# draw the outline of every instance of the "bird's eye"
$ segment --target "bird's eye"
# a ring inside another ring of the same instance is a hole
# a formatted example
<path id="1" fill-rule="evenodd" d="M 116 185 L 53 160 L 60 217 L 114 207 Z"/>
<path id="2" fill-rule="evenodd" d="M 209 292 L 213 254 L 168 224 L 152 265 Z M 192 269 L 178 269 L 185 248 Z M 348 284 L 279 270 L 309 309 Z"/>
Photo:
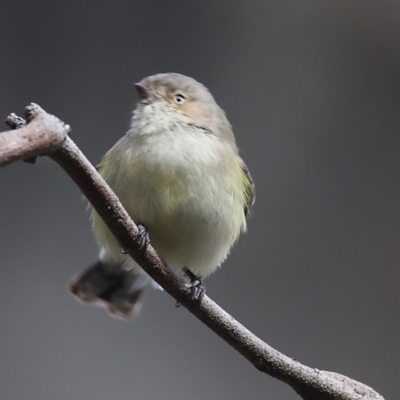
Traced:
<path id="1" fill-rule="evenodd" d="M 182 104 L 185 102 L 185 97 L 181 94 L 175 94 L 173 98 L 175 102 L 176 103 L 181 105 Z"/>

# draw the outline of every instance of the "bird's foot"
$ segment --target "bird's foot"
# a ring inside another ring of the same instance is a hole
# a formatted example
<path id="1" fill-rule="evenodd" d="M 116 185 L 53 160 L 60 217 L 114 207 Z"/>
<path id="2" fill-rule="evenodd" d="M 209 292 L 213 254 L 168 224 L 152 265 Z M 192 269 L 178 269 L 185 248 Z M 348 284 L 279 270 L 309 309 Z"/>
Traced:
<path id="1" fill-rule="evenodd" d="M 192 293 L 192 300 L 197 301 L 201 301 L 205 295 L 206 289 L 201 279 L 198 277 L 191 271 L 186 267 L 183 270 L 185 275 L 189 278 L 190 282 L 190 286 L 189 284 L 188 288 Z M 177 308 L 181 306 L 182 305 L 178 302 L 177 301 L 176 306 Z"/>
<path id="2" fill-rule="evenodd" d="M 138 231 L 139 231 L 137 237 L 136 241 L 132 249 L 145 249 L 150 243 L 150 238 L 148 232 L 144 224 L 139 223 L 138 225 L 137 223 Z M 122 248 L 121 250 L 122 254 L 128 254 L 130 250 L 129 250 Z"/>

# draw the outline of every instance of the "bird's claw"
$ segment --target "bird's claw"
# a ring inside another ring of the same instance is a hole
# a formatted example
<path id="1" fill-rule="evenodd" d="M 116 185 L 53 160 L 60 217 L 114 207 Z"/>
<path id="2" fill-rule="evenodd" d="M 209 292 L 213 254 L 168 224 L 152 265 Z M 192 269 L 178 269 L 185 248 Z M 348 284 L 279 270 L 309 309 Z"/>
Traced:
<path id="1" fill-rule="evenodd" d="M 134 245 L 131 249 L 143 249 L 147 247 L 150 243 L 150 238 L 148 232 L 144 224 L 139 223 L 137 226 L 139 231 Z M 128 250 L 124 248 L 121 249 L 122 254 L 128 254 L 130 250 Z"/>
<path id="2" fill-rule="evenodd" d="M 192 293 L 193 295 L 193 300 L 200 301 L 202 300 L 205 294 L 206 290 L 206 289 L 201 279 L 198 277 L 191 271 L 187 268 L 184 268 L 184 272 L 186 276 L 190 279 L 191 282 L 188 288 Z"/>

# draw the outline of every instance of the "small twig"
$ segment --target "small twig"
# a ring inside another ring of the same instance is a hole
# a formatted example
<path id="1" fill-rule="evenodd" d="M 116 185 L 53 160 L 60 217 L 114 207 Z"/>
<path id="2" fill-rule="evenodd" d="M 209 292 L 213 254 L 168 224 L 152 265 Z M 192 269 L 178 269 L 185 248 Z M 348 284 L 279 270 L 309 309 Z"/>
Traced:
<path id="1" fill-rule="evenodd" d="M 26 108 L 25 115 L 29 126 L 25 120 L 13 114 L 7 117 L 6 124 L 13 130 L 0 133 L 0 166 L 4 166 L 21 159 L 25 159 L 29 162 L 33 162 L 33 158 L 39 155 L 48 154 L 60 147 L 66 136 L 70 131 L 70 127 L 62 122 L 57 118 L 44 112 L 38 105 L 32 103 Z"/>
<path id="2" fill-rule="evenodd" d="M 124 249 L 128 249 L 129 255 L 160 285 L 181 304 L 247 359 L 259 370 L 289 384 L 304 400 L 383 400 L 382 396 L 367 386 L 340 374 L 312 369 L 286 356 L 269 346 L 229 315 L 206 295 L 199 301 L 193 301 L 191 293 L 188 289 L 188 283 L 162 260 L 151 245 L 141 248 L 135 245 L 139 232 L 137 227 L 124 209 L 117 197 L 92 165 L 68 136 L 69 128 L 56 118 L 48 114 L 37 105 L 32 105 L 27 107 L 29 124 L 14 132 L 7 132 L 0 134 L 0 166 L 5 165 L 17 160 L 42 154 L 47 154 L 63 168 L 76 183 L 107 225 Z M 10 125 L 16 128 L 24 123 L 14 115 L 9 120 Z"/>

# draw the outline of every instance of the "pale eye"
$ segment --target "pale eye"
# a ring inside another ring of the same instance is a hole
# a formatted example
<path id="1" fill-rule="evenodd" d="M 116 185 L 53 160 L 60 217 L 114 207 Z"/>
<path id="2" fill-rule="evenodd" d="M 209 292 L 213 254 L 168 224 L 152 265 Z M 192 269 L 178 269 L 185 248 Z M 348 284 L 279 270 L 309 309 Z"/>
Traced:
<path id="1" fill-rule="evenodd" d="M 179 94 L 175 94 L 173 98 L 175 102 L 176 103 L 180 105 L 184 103 L 185 101 L 185 97 L 181 94 L 177 93 Z"/>

